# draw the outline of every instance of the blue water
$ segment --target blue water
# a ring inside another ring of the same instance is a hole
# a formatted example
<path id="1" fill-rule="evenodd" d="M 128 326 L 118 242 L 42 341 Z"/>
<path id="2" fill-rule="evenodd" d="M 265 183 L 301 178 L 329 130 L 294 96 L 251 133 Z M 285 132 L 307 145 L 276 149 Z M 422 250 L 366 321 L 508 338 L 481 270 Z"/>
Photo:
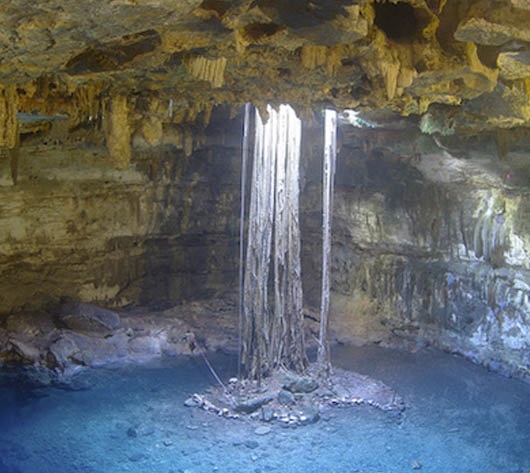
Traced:
<path id="1" fill-rule="evenodd" d="M 397 473 L 414 471 L 444 473 L 530 473 L 530 385 L 489 372 L 460 358 L 429 350 L 414 354 L 373 347 L 363 348 L 339 347 L 334 350 L 334 364 L 375 377 L 392 386 L 403 396 L 408 407 L 401 416 L 389 415 L 369 406 L 334 410 L 317 424 L 294 429 L 273 425 L 270 433 L 261 436 L 254 433 L 258 423 L 223 419 L 197 409 L 184 407 L 183 402 L 191 393 L 206 389 L 214 380 L 200 359 L 174 358 L 144 366 L 129 366 L 86 371 L 77 377 L 74 392 L 55 388 L 37 389 L 14 381 L 11 375 L 0 375 L 0 473 L 122 473 L 280 472 L 327 473 Z M 234 364 L 231 358 L 212 354 L 211 361 L 222 376 L 229 376 Z"/>

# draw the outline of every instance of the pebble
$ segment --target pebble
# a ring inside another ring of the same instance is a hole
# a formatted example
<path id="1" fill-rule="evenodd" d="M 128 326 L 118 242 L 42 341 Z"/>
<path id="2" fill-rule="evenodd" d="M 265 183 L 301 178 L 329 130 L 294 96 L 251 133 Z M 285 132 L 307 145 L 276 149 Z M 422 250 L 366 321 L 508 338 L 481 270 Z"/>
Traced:
<path id="1" fill-rule="evenodd" d="M 265 422 L 269 422 L 273 420 L 275 416 L 275 413 L 273 409 L 269 407 L 263 407 L 261 411 L 261 420 Z"/>
<path id="2" fill-rule="evenodd" d="M 287 405 L 294 404 L 295 402 L 295 397 L 292 392 L 290 392 L 284 389 L 283 389 L 279 392 L 278 397 L 278 401 L 283 405 Z"/>
<path id="3" fill-rule="evenodd" d="M 257 441 L 253 440 L 249 440 L 244 443 L 244 444 L 247 448 L 251 449 L 255 449 L 259 447 L 259 443 Z"/>
<path id="4" fill-rule="evenodd" d="M 255 429 L 254 433 L 261 436 L 269 434 L 271 431 L 272 430 L 271 427 L 265 426 L 260 426 Z"/>
<path id="5" fill-rule="evenodd" d="M 184 406 L 189 407 L 198 407 L 199 405 L 199 404 L 196 399 L 195 399 L 192 397 L 188 398 L 184 401 Z"/>
<path id="6" fill-rule="evenodd" d="M 129 461 L 133 462 L 137 462 L 147 458 L 147 455 L 143 453 L 139 452 L 137 452 L 128 457 Z"/>
<path id="7" fill-rule="evenodd" d="M 149 436 L 153 434 L 154 434 L 156 429 L 152 426 L 147 426 L 142 428 L 141 428 L 138 433 L 142 436 Z"/>

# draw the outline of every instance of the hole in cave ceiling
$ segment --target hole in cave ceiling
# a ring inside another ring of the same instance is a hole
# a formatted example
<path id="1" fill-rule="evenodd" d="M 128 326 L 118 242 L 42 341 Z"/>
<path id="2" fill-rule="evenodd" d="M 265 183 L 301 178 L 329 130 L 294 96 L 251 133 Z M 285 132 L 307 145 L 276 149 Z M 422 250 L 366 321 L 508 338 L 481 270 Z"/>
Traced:
<path id="1" fill-rule="evenodd" d="M 424 12 L 411 6 L 410 4 L 401 2 L 395 3 L 384 2 L 374 4 L 375 16 L 375 25 L 383 31 L 388 39 L 398 41 L 407 41 L 421 38 L 421 32 L 428 23 L 428 18 Z"/>

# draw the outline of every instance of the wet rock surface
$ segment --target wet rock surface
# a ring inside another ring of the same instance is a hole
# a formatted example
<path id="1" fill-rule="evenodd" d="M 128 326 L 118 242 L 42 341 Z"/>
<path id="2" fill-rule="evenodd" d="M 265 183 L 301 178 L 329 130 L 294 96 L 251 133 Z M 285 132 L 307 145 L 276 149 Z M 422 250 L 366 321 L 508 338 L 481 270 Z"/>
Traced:
<path id="1" fill-rule="evenodd" d="M 185 335 L 193 334 L 201 352 L 211 350 L 236 350 L 235 342 L 237 338 L 234 332 L 234 306 L 227 300 L 212 300 L 176 306 L 159 312 L 138 309 L 119 313 L 89 304 L 69 304 L 60 310 L 58 318 L 51 314 L 13 316 L 7 319 L 7 328 L 0 332 L 0 363 L 4 368 L 25 366 L 27 374 L 34 382 L 46 385 L 56 383 L 70 383 L 74 374 L 84 367 L 91 367 L 130 362 L 141 363 L 167 355 L 193 354 Z M 216 326 L 212 327 L 208 322 L 212 317 L 216 317 Z"/>

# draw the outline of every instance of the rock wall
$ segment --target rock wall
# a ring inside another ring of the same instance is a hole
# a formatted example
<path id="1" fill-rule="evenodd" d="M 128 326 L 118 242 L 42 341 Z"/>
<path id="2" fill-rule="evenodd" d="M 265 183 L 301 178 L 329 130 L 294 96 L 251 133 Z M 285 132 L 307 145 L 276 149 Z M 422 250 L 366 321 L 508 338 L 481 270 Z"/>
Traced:
<path id="1" fill-rule="evenodd" d="M 515 149 L 504 162 L 498 160 L 494 141 L 486 135 L 475 148 L 469 143 L 465 144 L 466 158 L 462 157 L 462 150 L 445 149 L 410 130 L 349 130 L 338 159 L 334 225 L 332 323 L 338 341 L 360 343 L 373 342 L 412 349 L 430 344 L 465 355 L 492 368 L 525 377 L 530 375 L 530 247 L 528 171 L 519 165 L 529 156 Z M 320 224 L 319 205 L 320 194 L 318 169 L 314 166 L 308 170 L 306 194 L 306 219 L 305 260 L 305 290 L 311 304 L 318 305 L 318 266 Z"/>
<path id="2" fill-rule="evenodd" d="M 0 314 L 30 311 L 51 307 L 63 300 L 87 301 L 109 306 L 124 306 L 137 303 L 164 306 L 191 298 L 210 297 L 223 293 L 237 275 L 239 187 L 240 121 L 220 112 L 219 121 L 206 128 L 167 124 L 159 146 L 147 146 L 143 140 L 133 138 L 132 161 L 126 169 L 118 170 L 103 141 L 103 132 L 82 136 L 67 131 L 54 135 L 53 128 L 64 126 L 59 122 L 53 124 L 51 133 L 23 136 L 18 165 L 18 183 L 13 186 L 8 159 L 0 159 Z"/>
<path id="3" fill-rule="evenodd" d="M 422 135 L 409 124 L 374 128 L 341 127 L 333 227 L 333 269 L 330 325 L 337 341 L 385 344 L 413 349 L 430 344 L 465 355 L 493 368 L 524 377 L 530 376 L 530 194 L 526 132 L 504 137 L 502 154 L 494 134 L 468 140 Z M 231 119 L 226 109 L 216 109 L 208 127 L 159 123 L 155 139 L 147 139 L 144 127 L 132 128 L 132 153 L 129 167 L 118 171 L 103 142 L 104 132 L 80 136 L 60 129 L 65 124 L 56 120 L 46 132 L 22 136 L 17 165 L 18 182 L 13 184 L 12 161 L 0 158 L 0 315 L 48 310 L 54 311 L 57 304 L 68 299 L 118 307 L 140 304 L 160 310 L 180 302 L 233 295 L 237 284 L 240 192 L 239 183 L 241 118 Z M 305 124 L 301 206 L 304 288 L 307 309 L 318 307 L 320 295 L 321 187 L 322 132 L 319 123 Z"/>

